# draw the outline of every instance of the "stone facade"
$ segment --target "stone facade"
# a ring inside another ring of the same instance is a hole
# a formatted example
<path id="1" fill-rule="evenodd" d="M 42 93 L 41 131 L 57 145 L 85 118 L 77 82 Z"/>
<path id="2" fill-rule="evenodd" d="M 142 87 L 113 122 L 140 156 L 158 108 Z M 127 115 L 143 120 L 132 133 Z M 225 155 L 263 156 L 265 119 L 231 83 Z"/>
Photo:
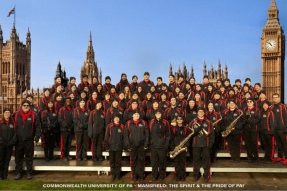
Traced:
<path id="1" fill-rule="evenodd" d="M 267 98 L 270 99 L 272 98 L 272 94 L 277 93 L 280 95 L 282 103 L 284 100 L 284 71 L 285 49 L 285 37 L 284 32 L 280 24 L 279 19 L 279 12 L 277 8 L 275 0 L 271 0 L 270 6 L 268 10 L 268 16 L 267 21 L 262 31 L 261 44 L 262 71 L 262 85 L 267 94 Z"/>

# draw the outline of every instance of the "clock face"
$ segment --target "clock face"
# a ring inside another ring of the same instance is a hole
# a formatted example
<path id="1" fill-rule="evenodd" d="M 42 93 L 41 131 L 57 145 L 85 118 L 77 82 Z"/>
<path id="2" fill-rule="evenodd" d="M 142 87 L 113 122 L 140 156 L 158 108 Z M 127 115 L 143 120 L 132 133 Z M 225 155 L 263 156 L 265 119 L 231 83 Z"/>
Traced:
<path id="1" fill-rule="evenodd" d="M 275 50 L 276 46 L 276 41 L 273 39 L 268 40 L 266 42 L 266 46 L 267 50 L 271 50 L 269 51 Z"/>

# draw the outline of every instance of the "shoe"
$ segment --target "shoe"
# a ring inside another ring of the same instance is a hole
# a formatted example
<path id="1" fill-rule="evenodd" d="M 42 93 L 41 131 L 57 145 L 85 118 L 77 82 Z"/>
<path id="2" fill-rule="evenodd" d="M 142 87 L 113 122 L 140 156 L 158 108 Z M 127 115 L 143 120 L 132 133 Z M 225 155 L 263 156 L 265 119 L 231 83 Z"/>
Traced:
<path id="1" fill-rule="evenodd" d="M 68 159 L 70 158 L 66 157 L 65 156 L 64 161 L 68 162 L 70 160 Z"/>
<path id="2" fill-rule="evenodd" d="M 138 177 L 136 175 L 132 177 L 133 182 L 134 181 L 137 181 L 138 179 Z"/>
<path id="3" fill-rule="evenodd" d="M 83 158 L 84 161 L 88 161 L 87 160 L 86 156 L 85 158 Z"/>
<path id="4" fill-rule="evenodd" d="M 114 175 L 112 175 L 111 181 L 115 181 L 116 180 L 116 176 Z"/>
<path id="5" fill-rule="evenodd" d="M 30 180 L 32 179 L 32 176 L 29 172 L 27 175 L 27 179 Z"/>
<path id="6" fill-rule="evenodd" d="M 284 161 L 284 159 L 280 157 L 275 157 L 277 158 L 274 158 L 273 157 L 272 162 L 281 162 L 283 159 Z"/>
<path id="7" fill-rule="evenodd" d="M 208 183 L 210 179 L 210 177 L 205 177 L 204 179 L 205 183 Z"/>
<path id="8" fill-rule="evenodd" d="M 199 180 L 201 176 L 199 175 L 195 176 L 194 177 L 194 181 L 198 181 Z"/>
<path id="9" fill-rule="evenodd" d="M 20 173 L 18 173 L 14 178 L 14 180 L 18 180 L 22 178 L 20 177 L 22 177 Z"/>
<path id="10" fill-rule="evenodd" d="M 74 159 L 70 156 L 66 157 L 69 159 L 67 160 L 71 160 Z"/>
<path id="11" fill-rule="evenodd" d="M 138 180 L 140 181 L 144 181 L 144 178 L 143 177 L 139 177 Z"/>
<path id="12" fill-rule="evenodd" d="M 120 180 L 121 178 L 121 176 L 119 174 L 117 177 L 116 175 L 116 180 Z"/>
<path id="13" fill-rule="evenodd" d="M 103 157 L 99 157 L 98 159 L 99 161 L 103 161 L 105 159 Z"/>
<path id="14" fill-rule="evenodd" d="M 45 158 L 46 163 L 47 162 L 51 160 L 49 158 Z"/>
<path id="15" fill-rule="evenodd" d="M 154 181 L 158 180 L 158 179 L 157 175 L 155 178 L 153 175 L 152 180 Z"/>
<path id="16" fill-rule="evenodd" d="M 165 179 L 165 177 L 164 176 L 160 176 L 159 179 L 161 181 Z"/>

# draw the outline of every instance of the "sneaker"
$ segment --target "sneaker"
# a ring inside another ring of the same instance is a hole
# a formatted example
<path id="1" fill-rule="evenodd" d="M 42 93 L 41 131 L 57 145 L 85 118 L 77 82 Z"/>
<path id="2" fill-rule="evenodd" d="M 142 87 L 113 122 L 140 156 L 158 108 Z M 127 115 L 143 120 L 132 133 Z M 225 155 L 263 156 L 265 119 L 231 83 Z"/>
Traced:
<path id="1" fill-rule="evenodd" d="M 98 159 L 99 161 L 103 161 L 105 159 L 103 157 L 99 157 Z"/>
<path id="2" fill-rule="evenodd" d="M 30 180 L 32 179 L 32 176 L 29 172 L 27 175 L 27 179 Z"/>
<path id="3" fill-rule="evenodd" d="M 18 173 L 14 178 L 14 180 L 18 180 L 22 178 L 20 177 L 22 177 L 20 173 Z"/>

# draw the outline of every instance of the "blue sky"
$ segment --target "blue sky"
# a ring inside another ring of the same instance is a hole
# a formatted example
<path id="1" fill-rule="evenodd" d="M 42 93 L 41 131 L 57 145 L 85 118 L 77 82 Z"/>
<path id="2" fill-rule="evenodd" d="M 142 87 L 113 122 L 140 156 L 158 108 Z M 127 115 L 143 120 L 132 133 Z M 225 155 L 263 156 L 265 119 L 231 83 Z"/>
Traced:
<path id="1" fill-rule="evenodd" d="M 13 22 L 13 17 L 7 17 L 9 10 L 16 4 L 16 28 L 21 40 L 25 41 L 27 29 L 30 28 L 32 41 L 32 87 L 40 88 L 52 85 L 57 64 L 60 60 L 68 76 L 76 76 L 78 82 L 81 67 L 85 59 L 90 30 L 92 34 L 96 59 L 103 72 L 103 77 L 110 74 L 113 83 L 117 83 L 122 72 L 127 73 L 129 80 L 134 73 L 142 79 L 144 71 L 149 71 L 153 80 L 158 76 L 162 76 L 166 82 L 168 78 L 168 67 L 171 62 L 176 69 L 185 62 L 188 68 L 193 64 L 197 81 L 201 81 L 203 64 L 205 60 L 209 68 L 212 64 L 216 67 L 220 58 L 222 65 L 227 64 L 229 68 L 230 78 L 233 82 L 237 78 L 244 80 L 247 76 L 252 78 L 253 82 L 261 82 L 260 40 L 263 27 L 266 21 L 270 0 L 80 0 L 0 0 L 0 19 L 5 41 L 9 38 Z M 277 0 L 281 25 L 287 32 L 287 0 Z"/>

